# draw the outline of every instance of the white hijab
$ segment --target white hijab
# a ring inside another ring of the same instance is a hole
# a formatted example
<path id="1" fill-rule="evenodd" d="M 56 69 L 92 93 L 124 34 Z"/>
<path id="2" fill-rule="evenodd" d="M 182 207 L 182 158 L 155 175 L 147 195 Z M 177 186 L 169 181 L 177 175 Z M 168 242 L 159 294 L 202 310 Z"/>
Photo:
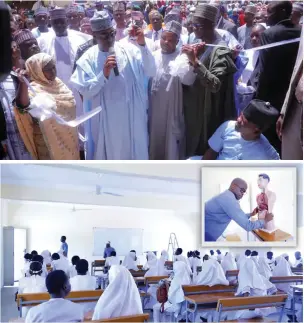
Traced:
<path id="1" fill-rule="evenodd" d="M 137 266 L 137 261 L 135 260 L 136 258 L 136 253 L 134 252 L 128 252 L 130 253 L 126 256 L 125 257 L 123 263 L 123 267 L 124 265 L 127 269 L 137 271 L 139 270 Z"/>
<path id="2" fill-rule="evenodd" d="M 241 267 L 239 272 L 238 279 L 238 288 L 236 294 L 237 296 L 249 292 L 251 296 L 266 296 L 269 289 L 272 289 L 276 287 L 272 283 L 259 273 L 257 267 L 255 263 L 252 259 L 247 259 Z"/>
<path id="3" fill-rule="evenodd" d="M 251 258 L 255 263 L 258 268 L 259 265 L 259 256 L 251 256 Z"/>
<path id="4" fill-rule="evenodd" d="M 239 270 L 248 258 L 245 254 L 243 254 L 238 258 L 237 265 L 237 266 Z"/>
<path id="5" fill-rule="evenodd" d="M 228 252 L 223 258 L 221 265 L 225 274 L 226 274 L 227 271 L 233 270 L 237 270 L 237 262 L 236 264 L 235 259 L 233 253 Z"/>
<path id="6" fill-rule="evenodd" d="M 187 266 L 187 270 L 189 274 L 189 275 L 193 273 L 192 272 L 190 264 L 188 259 L 182 255 L 175 255 L 174 258 L 175 262 L 177 261 L 181 261 L 185 263 Z"/>
<path id="7" fill-rule="evenodd" d="M 210 259 L 204 262 L 202 266 L 202 270 L 198 275 L 194 283 L 196 285 L 214 286 L 215 285 L 224 285 L 228 286 L 229 282 L 226 278 L 223 270 L 221 266 L 218 262 L 217 260 L 210 258 Z"/>
<path id="8" fill-rule="evenodd" d="M 33 275 L 29 277 L 25 277 L 19 280 L 19 291 L 22 293 L 38 293 L 47 292 L 47 290 L 45 282 L 45 278 L 40 276 L 41 275 Z"/>
<path id="9" fill-rule="evenodd" d="M 187 268 L 187 264 L 184 262 L 180 261 L 176 261 L 173 265 L 174 277 L 171 283 L 170 287 L 168 291 L 168 299 L 171 304 L 175 305 L 180 303 L 184 301 L 184 293 L 182 287 L 183 285 L 187 285 L 191 284 L 191 279 L 189 274 L 188 273 Z"/>
<path id="10" fill-rule="evenodd" d="M 107 257 L 106 260 L 106 265 L 110 267 L 114 265 L 120 265 L 120 261 L 118 257 L 116 256 L 110 256 L 112 257 Z"/>
<path id="11" fill-rule="evenodd" d="M 262 257 L 259 257 L 258 266 L 257 266 L 259 273 L 267 279 L 269 280 L 269 279 L 272 275 L 272 273 L 269 264 L 268 265 L 266 258 L 264 256 L 260 256 Z"/>
<path id="12" fill-rule="evenodd" d="M 148 252 L 147 255 L 147 262 L 145 266 L 144 267 L 145 269 L 149 269 L 145 274 L 144 276 L 146 277 L 151 276 L 157 276 L 159 275 L 158 270 L 158 261 L 156 255 L 152 252 Z"/>
<path id="13" fill-rule="evenodd" d="M 61 253 L 60 255 L 60 259 L 56 260 L 53 260 L 52 263 L 51 263 L 54 270 L 61 270 L 65 271 L 66 274 L 69 275 L 70 267 L 69 261 L 68 261 L 66 257 L 64 257 Z"/>
<path id="14" fill-rule="evenodd" d="M 276 258 L 276 263 L 277 263 L 273 270 L 272 275 L 275 276 L 293 276 L 290 266 L 288 262 L 283 256 L 280 256 Z M 278 289 L 287 293 L 290 289 L 290 285 L 293 283 L 285 283 L 283 284 L 275 284 Z"/>
<path id="15" fill-rule="evenodd" d="M 135 283 L 134 279 L 130 273 L 128 269 L 122 266 L 113 265 L 109 271 L 109 284 L 99 299 L 96 305 L 92 319 L 93 320 L 98 320 L 107 319 L 115 317 L 134 315 L 143 314 L 142 305 L 139 292 Z"/>
<path id="16" fill-rule="evenodd" d="M 42 258 L 43 256 L 44 261 L 44 265 L 46 265 L 51 264 L 52 260 L 50 251 L 48 250 L 44 250 L 41 254 Z"/>
<path id="17" fill-rule="evenodd" d="M 167 270 L 165 266 L 165 262 L 168 261 L 169 256 L 167 251 L 165 250 L 164 249 L 161 253 L 161 256 L 159 260 L 158 258 L 158 275 L 161 276 L 167 275 L 169 271 Z"/>

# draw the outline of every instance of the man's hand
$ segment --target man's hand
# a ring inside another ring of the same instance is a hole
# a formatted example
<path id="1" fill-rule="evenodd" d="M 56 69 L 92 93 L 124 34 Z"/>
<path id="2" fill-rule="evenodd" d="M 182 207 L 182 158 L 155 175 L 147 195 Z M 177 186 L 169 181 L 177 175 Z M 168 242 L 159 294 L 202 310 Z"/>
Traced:
<path id="1" fill-rule="evenodd" d="M 139 27 L 135 25 L 133 27 L 135 30 L 135 34 L 137 38 L 137 41 L 138 45 L 143 46 L 145 46 L 146 45 L 144 33 L 143 29 L 142 29 Z"/>
<path id="2" fill-rule="evenodd" d="M 234 61 L 243 49 L 244 48 L 240 45 L 235 46 L 231 51 L 232 53 L 232 57 Z"/>
<path id="3" fill-rule="evenodd" d="M 252 217 L 256 215 L 258 212 L 258 207 L 256 207 L 252 212 L 250 216 Z"/>
<path id="4" fill-rule="evenodd" d="M 196 58 L 198 58 L 204 53 L 205 49 L 205 42 L 201 42 L 203 43 L 199 43 L 194 46 L 194 47 Z"/>
<path id="5" fill-rule="evenodd" d="M 112 69 L 116 66 L 117 66 L 117 64 L 116 59 L 114 55 L 109 55 L 111 56 L 108 56 L 106 60 L 104 65 L 103 72 L 104 76 L 108 79 Z"/>
<path id="6" fill-rule="evenodd" d="M 277 135 L 281 141 L 282 139 L 282 129 L 283 119 L 283 115 L 280 115 L 280 116 L 277 121 L 276 125 L 276 129 Z"/>
<path id="7" fill-rule="evenodd" d="M 274 215 L 271 213 L 267 213 L 265 217 L 265 221 L 266 223 L 271 221 L 272 219 L 273 221 Z"/>
<path id="8" fill-rule="evenodd" d="M 186 54 L 189 60 L 189 62 L 193 65 L 195 65 L 196 59 L 195 50 L 193 46 L 189 45 L 183 45 L 182 49 L 182 53 Z"/>

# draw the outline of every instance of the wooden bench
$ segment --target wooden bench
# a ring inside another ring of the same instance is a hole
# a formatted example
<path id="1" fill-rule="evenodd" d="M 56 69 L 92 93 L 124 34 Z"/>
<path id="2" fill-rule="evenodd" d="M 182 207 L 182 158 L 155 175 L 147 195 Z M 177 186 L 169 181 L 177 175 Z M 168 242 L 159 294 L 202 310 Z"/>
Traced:
<path id="1" fill-rule="evenodd" d="M 126 316 L 118 317 L 107 319 L 95 321 L 91 321 L 94 322 L 147 322 L 149 318 L 149 314 L 147 313 L 142 314 L 129 316 Z"/>
<path id="2" fill-rule="evenodd" d="M 296 276 L 273 276 L 269 278 L 270 282 L 275 283 L 303 283 L 303 276 L 299 275 L 294 275 Z"/>
<path id="3" fill-rule="evenodd" d="M 239 270 L 229 270 L 227 271 L 226 272 L 226 278 L 235 277 L 237 278 L 235 279 L 237 279 L 239 272 Z"/>
<path id="4" fill-rule="evenodd" d="M 135 271 L 131 269 L 132 270 L 129 270 L 132 276 L 135 277 L 144 277 L 144 276 L 147 271 L 148 270 L 141 270 Z"/>
<path id="5" fill-rule="evenodd" d="M 22 307 L 35 306 L 47 301 L 51 298 L 50 297 L 49 293 L 28 293 L 24 294 L 17 294 L 17 298 L 16 302 L 19 309 L 19 314 L 21 318 L 22 316 Z M 73 291 L 68 294 L 66 298 L 66 299 L 76 303 L 82 303 L 98 301 L 103 292 L 103 290 L 91 290 L 87 291 Z"/>
<path id="6" fill-rule="evenodd" d="M 103 271 L 103 268 L 104 270 L 106 260 L 104 259 L 102 260 L 96 260 L 91 263 L 91 275 L 94 276 L 95 272 L 102 271 Z"/>
<path id="7" fill-rule="evenodd" d="M 284 313 L 285 305 L 288 295 L 284 294 L 282 295 L 263 296 L 255 297 L 237 297 L 221 299 L 218 300 L 216 311 L 217 315 L 214 321 L 218 322 L 220 321 L 222 312 L 242 310 L 271 307 L 281 307 L 280 315 L 278 322 L 282 321 L 283 313 Z M 225 321 L 228 322 L 265 322 L 265 317 L 260 318 L 246 319 L 247 320 L 241 319 L 234 321 Z M 272 322 L 277 322 L 276 320 Z"/>
<path id="8" fill-rule="evenodd" d="M 298 274 L 303 275 L 303 268 L 293 267 L 291 267 L 291 270 L 294 274 Z"/>
<path id="9" fill-rule="evenodd" d="M 214 293 L 231 292 L 235 292 L 236 288 L 236 285 L 228 285 L 230 286 L 222 285 L 209 286 L 201 285 L 183 285 L 182 287 L 185 295 L 205 294 Z"/>
<path id="10" fill-rule="evenodd" d="M 164 279 L 168 279 L 170 277 L 168 276 L 147 276 L 149 277 L 144 277 L 144 282 L 146 290 L 147 292 L 149 285 L 150 284 L 158 284 L 160 280 Z"/>

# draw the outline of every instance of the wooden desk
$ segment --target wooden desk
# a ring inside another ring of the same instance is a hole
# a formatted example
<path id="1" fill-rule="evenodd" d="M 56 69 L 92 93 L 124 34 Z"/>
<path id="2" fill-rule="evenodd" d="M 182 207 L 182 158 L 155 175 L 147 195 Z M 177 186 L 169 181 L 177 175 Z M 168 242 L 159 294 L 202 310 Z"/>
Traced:
<path id="1" fill-rule="evenodd" d="M 259 241 L 271 242 L 286 241 L 292 237 L 290 234 L 283 231 L 279 229 L 271 233 L 269 233 L 259 229 L 251 231 L 254 235 Z"/>
<path id="2" fill-rule="evenodd" d="M 136 284 L 138 286 L 139 283 L 144 283 L 145 281 L 145 277 L 133 277 Z"/>
<path id="3" fill-rule="evenodd" d="M 199 306 L 204 304 L 209 305 L 203 310 L 212 310 L 216 309 L 218 300 L 226 298 L 230 298 L 235 297 L 235 292 L 220 292 L 216 293 L 213 293 L 197 294 L 185 296 L 186 306 L 186 322 L 188 322 L 188 317 L 187 313 L 192 313 L 192 322 L 195 322 L 195 318 L 197 313 L 198 307 Z M 191 307 L 191 304 L 193 308 L 189 307 L 189 304 Z"/>

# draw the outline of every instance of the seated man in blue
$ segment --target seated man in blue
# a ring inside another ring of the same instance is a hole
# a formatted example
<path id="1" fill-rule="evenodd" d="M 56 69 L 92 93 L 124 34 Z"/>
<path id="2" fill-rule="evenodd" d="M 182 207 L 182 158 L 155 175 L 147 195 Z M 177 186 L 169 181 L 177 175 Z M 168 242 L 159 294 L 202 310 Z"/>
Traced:
<path id="1" fill-rule="evenodd" d="M 267 102 L 259 100 L 252 100 L 246 108 L 245 108 L 236 121 L 227 121 L 222 124 L 208 141 L 209 147 L 202 158 L 206 160 L 279 160 L 280 158 L 277 152 L 262 133 L 270 127 L 277 119 L 279 115 L 278 111 Z M 196 156 L 190 159 L 198 159 L 198 157 Z"/>

